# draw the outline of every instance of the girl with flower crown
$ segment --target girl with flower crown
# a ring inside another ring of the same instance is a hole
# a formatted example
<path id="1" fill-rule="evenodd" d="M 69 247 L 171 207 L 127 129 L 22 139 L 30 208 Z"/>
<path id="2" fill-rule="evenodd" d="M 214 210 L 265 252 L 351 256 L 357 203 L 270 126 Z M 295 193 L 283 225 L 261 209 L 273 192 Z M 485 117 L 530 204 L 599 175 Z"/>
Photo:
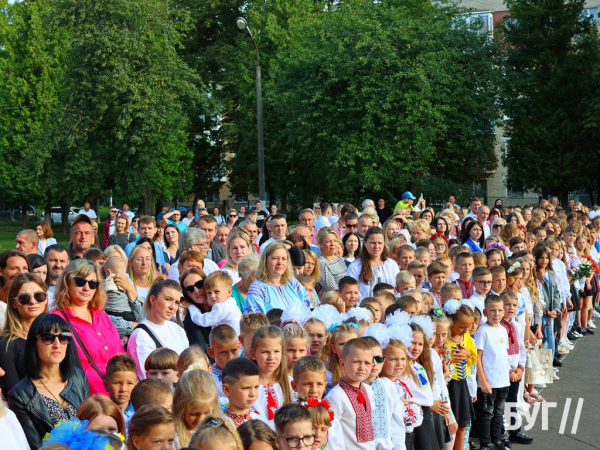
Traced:
<path id="1" fill-rule="evenodd" d="M 312 447 L 313 450 L 325 450 L 329 448 L 329 432 L 335 419 L 334 413 L 331 409 L 330 405 L 328 401 L 315 398 L 309 398 L 299 403 L 300 405 L 305 407 L 311 414 L 313 423 L 313 432 L 315 436 L 315 440 Z"/>

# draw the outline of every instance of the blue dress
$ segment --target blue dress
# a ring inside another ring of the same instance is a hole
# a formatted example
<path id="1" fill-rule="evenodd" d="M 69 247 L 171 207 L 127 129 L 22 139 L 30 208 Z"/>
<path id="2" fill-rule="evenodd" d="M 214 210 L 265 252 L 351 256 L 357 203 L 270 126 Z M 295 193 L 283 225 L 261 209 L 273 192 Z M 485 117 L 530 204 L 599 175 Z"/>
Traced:
<path id="1" fill-rule="evenodd" d="M 291 278 L 286 284 L 277 286 L 258 280 L 254 281 L 251 285 L 249 289 L 244 308 L 244 313 L 259 312 L 265 314 L 272 309 L 278 308 L 284 310 L 290 305 L 298 303 L 303 303 L 307 308 L 311 306 L 306 289 L 299 283 L 297 279 Z"/>
<path id="2" fill-rule="evenodd" d="M 473 252 L 482 252 L 482 250 L 477 243 L 470 238 L 468 238 L 463 245 L 464 245 L 468 246 L 472 253 Z"/>

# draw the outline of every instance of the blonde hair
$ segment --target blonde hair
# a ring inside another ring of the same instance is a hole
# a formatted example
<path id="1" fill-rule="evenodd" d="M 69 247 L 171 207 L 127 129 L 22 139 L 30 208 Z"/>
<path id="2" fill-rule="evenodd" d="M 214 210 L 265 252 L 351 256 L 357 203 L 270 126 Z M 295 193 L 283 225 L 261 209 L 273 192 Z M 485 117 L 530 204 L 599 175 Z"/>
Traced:
<path id="1" fill-rule="evenodd" d="M 313 271 L 310 275 L 311 276 L 317 281 L 321 279 L 321 270 L 320 263 L 316 254 L 310 250 L 304 250 L 305 257 L 310 257 L 313 262 L 315 263 L 315 267 Z"/>
<path id="2" fill-rule="evenodd" d="M 249 236 L 245 229 L 241 228 L 236 228 L 231 231 L 227 239 L 226 244 L 226 255 L 227 262 L 225 267 L 234 268 L 238 267 L 238 264 L 234 262 L 229 254 L 230 246 L 235 239 L 242 239 L 246 244 L 250 252 L 252 248 L 250 241 Z"/>
<path id="3" fill-rule="evenodd" d="M 540 296 L 535 274 L 535 264 L 526 258 L 522 257 L 515 260 L 522 265 L 525 263 L 529 264 L 530 268 L 530 272 L 527 278 L 524 278 L 523 282 L 523 286 L 527 288 L 530 293 L 532 303 L 540 303 Z"/>
<path id="4" fill-rule="evenodd" d="M 400 340 L 390 339 L 387 347 L 382 351 L 383 355 L 387 356 L 385 353 L 393 349 L 398 349 L 402 350 L 405 354 L 406 358 L 406 364 L 403 372 L 400 377 L 400 378 L 404 379 L 411 378 L 415 384 L 419 385 L 419 381 L 415 373 L 412 369 L 409 362 L 409 356 L 408 351 L 404 344 Z"/>
<path id="5" fill-rule="evenodd" d="M 232 288 L 233 282 L 232 278 L 228 273 L 218 270 L 213 272 L 204 279 L 204 289 L 207 290 L 213 289 L 219 286 L 227 288 Z"/>
<path id="6" fill-rule="evenodd" d="M 331 340 L 328 359 L 327 360 L 327 365 L 332 377 L 332 386 L 337 385 L 342 375 L 342 372 L 339 360 L 340 358 L 331 347 L 335 345 L 336 339 L 343 335 L 354 335 L 357 339 L 359 336 L 358 331 L 352 324 L 346 323 L 338 325 L 334 328 L 331 334 Z"/>
<path id="7" fill-rule="evenodd" d="M 295 322 L 289 322 L 281 327 L 282 332 L 284 336 L 284 344 L 287 345 L 288 341 L 295 339 L 303 339 L 305 342 L 308 350 L 308 335 L 302 326 Z"/>
<path id="8" fill-rule="evenodd" d="M 173 402 L 173 412 L 175 417 L 177 434 L 180 448 L 189 446 L 191 436 L 190 432 L 185 421 L 185 413 L 191 409 L 199 405 L 210 405 L 216 413 L 220 410 L 217 387 L 215 382 L 211 374 L 205 371 L 199 370 L 193 370 L 183 374 L 176 387 Z"/>
<path id="9" fill-rule="evenodd" d="M 116 252 L 122 258 L 125 263 L 127 263 L 128 259 L 127 255 L 126 254 L 122 248 L 118 245 L 111 245 L 107 247 L 106 248 L 104 252 L 108 259 L 109 258 L 114 257 Z"/>
<path id="10" fill-rule="evenodd" d="M 217 415 L 211 415 L 207 417 L 206 424 L 212 420 L 211 425 L 202 427 L 194 434 L 192 442 L 190 444 L 192 448 L 202 449 L 205 444 L 218 444 L 220 449 L 227 450 L 244 450 L 243 444 L 237 431 L 229 421 Z"/>
<path id="11" fill-rule="evenodd" d="M 276 250 L 285 250 L 287 258 L 287 266 L 285 271 L 282 275 L 280 281 L 282 285 L 287 284 L 293 277 L 293 272 L 290 257 L 286 247 L 282 242 L 273 241 L 266 247 L 261 255 L 258 267 L 256 274 L 256 278 L 261 281 L 268 283 L 269 281 L 269 275 L 267 271 L 267 263 L 266 265 L 267 258 L 271 256 Z"/>
<path id="12" fill-rule="evenodd" d="M 310 413 L 312 418 L 313 426 L 318 425 L 331 426 L 332 421 L 329 413 L 324 406 L 320 404 L 316 406 L 309 406 L 306 408 Z"/>
<path id="13" fill-rule="evenodd" d="M 88 308 L 96 310 L 104 310 L 107 299 L 107 297 L 102 285 L 102 278 L 98 266 L 93 262 L 83 259 L 79 259 L 69 263 L 62 273 L 55 290 L 55 298 L 56 310 L 63 311 L 71 306 L 71 300 L 69 290 L 70 283 L 74 282 L 74 278 L 79 277 L 84 278 L 93 273 L 95 274 L 100 286 L 94 291 L 92 299 L 88 304 Z"/>
<path id="14" fill-rule="evenodd" d="M 177 369 L 179 377 L 181 378 L 183 374 L 188 368 L 191 365 L 200 360 L 206 361 L 207 366 L 210 366 L 207 356 L 203 349 L 198 345 L 193 345 L 182 351 L 178 358 L 177 363 Z"/>
<path id="15" fill-rule="evenodd" d="M 433 316 L 432 319 L 436 327 L 436 333 L 438 326 L 442 327 L 446 327 L 448 330 L 448 334 L 450 331 L 450 327 L 452 323 L 448 317 L 444 316 L 440 317 L 436 316 Z M 440 353 L 441 358 L 449 364 L 450 360 L 452 359 L 451 354 L 451 350 L 448 345 L 447 340 L 442 344 Z"/>
<path id="16" fill-rule="evenodd" d="M 138 287 L 138 282 L 134 274 L 133 269 L 131 262 L 135 257 L 136 253 L 142 250 L 148 251 L 152 258 L 152 251 L 141 245 L 136 245 L 132 250 L 129 256 L 128 263 L 127 272 L 131 280 L 134 285 L 134 287 Z M 157 277 L 156 267 L 153 257 L 152 259 L 148 273 L 144 276 L 143 281 L 149 286 L 154 282 Z"/>
<path id="17" fill-rule="evenodd" d="M 115 403 L 112 402 L 110 398 L 105 395 L 100 394 L 96 394 L 85 399 L 80 405 L 77 411 L 77 418 L 81 420 L 87 420 L 90 422 L 100 415 L 107 415 L 114 419 L 117 425 L 118 431 L 121 435 L 126 436 L 126 430 L 123 415 Z"/>
<path id="18" fill-rule="evenodd" d="M 27 283 L 35 283 L 43 292 L 47 293 L 47 288 L 44 282 L 36 275 L 32 273 L 24 273 L 9 281 L 5 288 L 8 296 L 7 298 L 6 321 L 3 330 L 3 335 L 8 337 L 6 351 L 10 343 L 21 335 L 23 330 L 20 315 L 18 309 L 13 307 L 12 299 L 18 296 L 18 294 L 22 287 Z M 48 308 L 48 298 L 44 305 L 44 309 L 41 313 L 47 312 Z"/>
<path id="19" fill-rule="evenodd" d="M 287 362 L 284 340 L 284 336 L 282 332 L 278 327 L 270 325 L 258 328 L 253 334 L 251 346 L 251 354 L 255 352 L 257 348 L 263 340 L 272 339 L 277 341 L 280 343 L 282 351 L 281 362 L 274 373 L 275 380 L 278 382 L 282 390 L 284 398 L 284 403 L 291 403 L 292 401 L 290 385 L 288 377 Z M 269 247 L 273 245 L 273 243 L 269 245 Z"/>

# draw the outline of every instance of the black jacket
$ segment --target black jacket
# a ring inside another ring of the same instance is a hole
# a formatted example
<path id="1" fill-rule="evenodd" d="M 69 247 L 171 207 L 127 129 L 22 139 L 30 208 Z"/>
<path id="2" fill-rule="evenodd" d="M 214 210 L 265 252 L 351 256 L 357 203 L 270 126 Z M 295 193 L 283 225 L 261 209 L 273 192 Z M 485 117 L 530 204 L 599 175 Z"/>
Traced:
<path id="1" fill-rule="evenodd" d="M 36 450 L 42 446 L 42 440 L 46 433 L 51 431 L 55 425 L 50 420 L 48 411 L 41 397 L 34 384 L 29 377 L 24 377 L 8 394 L 8 400 L 10 409 L 14 412 L 22 427 L 32 450 Z M 74 373 L 69 379 L 67 384 L 60 395 L 77 409 L 86 397 L 90 397 L 90 392 L 88 382 L 84 373 L 81 369 L 75 368 Z"/>

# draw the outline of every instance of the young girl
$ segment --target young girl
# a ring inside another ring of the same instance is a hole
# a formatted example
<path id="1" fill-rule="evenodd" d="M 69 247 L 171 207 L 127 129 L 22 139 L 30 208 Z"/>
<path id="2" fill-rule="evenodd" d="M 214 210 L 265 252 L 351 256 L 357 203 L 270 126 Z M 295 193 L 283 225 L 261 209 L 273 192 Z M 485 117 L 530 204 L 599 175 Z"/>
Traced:
<path id="1" fill-rule="evenodd" d="M 284 337 L 282 331 L 274 326 L 264 326 L 257 329 L 253 334 L 249 358 L 255 362 L 259 370 L 259 386 L 256 401 L 254 405 L 255 410 L 265 418 L 265 422 L 274 429 L 274 414 L 283 404 L 292 403 L 291 388 L 288 376 L 286 357 L 284 350 Z"/>
<path id="2" fill-rule="evenodd" d="M 472 398 L 469 392 L 467 380 L 470 374 L 470 366 L 476 365 L 477 357 L 477 350 L 474 342 L 468 331 L 474 321 L 474 311 L 467 305 L 461 305 L 457 300 L 450 300 L 443 306 L 451 322 L 447 342 L 455 369 L 451 379 L 448 384 L 449 395 L 452 408 L 458 427 L 455 439 L 454 450 L 462 450 L 464 445 L 465 429 L 470 422 L 473 409 Z"/>
<path id="3" fill-rule="evenodd" d="M 128 433 L 127 448 L 133 450 L 154 450 L 158 444 L 166 448 L 171 448 L 175 442 L 175 419 L 171 413 L 161 406 L 154 404 L 147 404 L 138 409 L 132 418 L 129 426 Z"/>
<path id="4" fill-rule="evenodd" d="M 327 376 L 327 381 L 330 387 L 336 386 L 343 375 L 341 367 L 339 362 L 342 356 L 342 350 L 345 343 L 351 339 L 359 337 L 358 330 L 358 326 L 355 324 L 342 324 L 337 326 L 332 330 L 332 334 L 327 365 L 328 369 Z"/>
<path id="5" fill-rule="evenodd" d="M 582 288 L 580 292 L 580 305 L 579 303 L 580 315 L 579 322 L 582 328 L 587 331 L 588 327 L 588 321 L 592 317 L 588 318 L 588 309 L 591 316 L 591 311 L 590 306 L 592 302 L 593 293 L 591 281 L 594 276 L 594 272 L 592 269 L 590 277 L 581 280 Z M 585 262 L 587 257 L 591 257 L 589 246 L 586 236 L 580 234 L 576 237 L 575 244 L 575 253 L 580 262 Z"/>
<path id="6" fill-rule="evenodd" d="M 227 420 L 223 420 L 217 415 L 207 417 L 207 422 L 195 432 L 190 445 L 194 448 L 205 450 L 243 450 L 244 448 L 238 433 L 231 423 Z"/>
<path id="7" fill-rule="evenodd" d="M 447 344 L 448 335 L 451 322 L 446 316 L 444 316 L 442 311 L 438 308 L 434 312 L 433 320 L 435 324 L 435 334 L 432 349 L 435 350 L 442 360 L 445 380 L 449 380 L 454 372 L 454 367 L 451 363 L 451 351 Z"/>
<path id="8" fill-rule="evenodd" d="M 305 268 L 304 273 L 313 277 L 314 280 L 318 281 L 321 277 L 321 273 L 320 264 L 318 258 L 316 254 L 310 250 L 304 250 L 305 258 Z"/>
<path id="9" fill-rule="evenodd" d="M 315 436 L 315 440 L 312 446 L 312 450 L 325 450 L 329 448 L 329 431 L 335 418 L 328 401 L 314 398 L 310 398 L 300 403 L 311 413 L 313 424 L 313 432 Z"/>
<path id="10" fill-rule="evenodd" d="M 372 311 L 374 320 L 372 324 L 381 322 L 382 315 L 381 306 L 377 299 L 374 297 L 367 297 L 361 301 L 359 306 L 365 308 L 363 307 L 368 307 Z"/>
<path id="11" fill-rule="evenodd" d="M 527 232 L 525 236 L 526 249 L 532 252 L 535 247 L 537 243 L 537 239 L 536 239 L 534 234 L 530 232 Z"/>
<path id="12" fill-rule="evenodd" d="M 177 431 L 178 448 L 182 448 L 187 447 L 190 443 L 191 436 L 206 420 L 208 416 L 220 410 L 219 404 L 217 387 L 213 377 L 209 372 L 202 370 L 192 370 L 183 374 L 176 387 L 173 402 L 173 411 L 176 419 Z"/>
<path id="13" fill-rule="evenodd" d="M 315 318 L 311 318 L 304 323 L 304 328 L 308 336 L 310 354 L 317 356 L 325 363 L 329 352 L 327 342 L 329 335 L 325 324 L 320 320 Z"/>
<path id="14" fill-rule="evenodd" d="M 237 428 L 239 434 L 244 448 L 244 450 L 250 450 L 251 448 L 265 450 L 278 450 L 281 448 L 279 444 L 278 439 L 274 431 L 268 427 L 265 423 L 259 420 L 253 420 L 244 423 Z"/>
<path id="15" fill-rule="evenodd" d="M 485 253 L 487 258 L 487 267 L 490 268 L 494 266 L 499 265 L 505 260 L 506 255 L 504 251 L 498 248 L 492 248 Z"/>
<path id="16" fill-rule="evenodd" d="M 212 372 L 212 367 L 209 363 L 209 361 L 203 349 L 197 345 L 193 345 L 183 351 L 179 356 L 177 364 L 179 378 L 183 377 L 183 373 L 189 370 L 200 369 L 208 372 Z"/>
<path id="17" fill-rule="evenodd" d="M 307 355 L 308 351 L 308 334 L 300 325 L 294 322 L 288 322 L 281 328 L 284 336 L 285 350 L 287 358 L 288 376 L 291 381 L 293 374 L 293 367 L 296 361 L 302 357 Z"/>

